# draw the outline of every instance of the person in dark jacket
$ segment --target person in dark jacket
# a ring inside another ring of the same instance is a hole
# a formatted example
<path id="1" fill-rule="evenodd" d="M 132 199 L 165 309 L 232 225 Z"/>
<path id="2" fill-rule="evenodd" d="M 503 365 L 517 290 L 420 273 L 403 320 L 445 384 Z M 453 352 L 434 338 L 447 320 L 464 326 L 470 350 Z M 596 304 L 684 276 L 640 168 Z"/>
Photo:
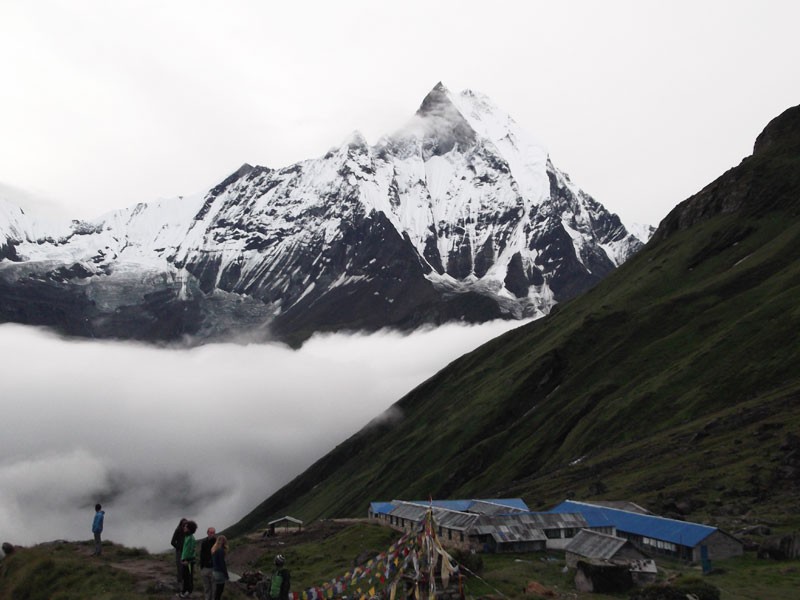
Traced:
<path id="1" fill-rule="evenodd" d="M 212 548 L 216 541 L 216 532 L 214 527 L 207 528 L 207 537 L 201 542 L 200 549 L 200 559 L 199 563 L 204 592 L 204 596 L 205 600 L 213 600 L 214 590 L 213 568 L 212 561 Z"/>
<path id="2" fill-rule="evenodd" d="M 290 588 L 290 572 L 285 567 L 285 557 L 279 553 L 274 559 L 276 569 L 272 576 L 269 592 L 269 596 L 271 600 L 288 600 Z"/>
<path id="3" fill-rule="evenodd" d="M 196 522 L 189 520 L 184 525 L 184 531 L 185 533 L 181 558 L 183 569 L 183 576 L 182 589 L 180 597 L 190 597 L 193 591 L 194 583 L 193 579 L 194 573 L 194 566 L 196 558 L 196 541 L 194 535 L 197 529 Z"/>
<path id="4" fill-rule="evenodd" d="M 105 512 L 102 509 L 101 504 L 95 504 L 95 514 L 92 526 L 92 532 L 94 535 L 95 546 L 93 556 L 100 556 L 102 551 L 101 535 L 103 530 Z"/>
<path id="5" fill-rule="evenodd" d="M 183 544 L 185 535 L 184 526 L 189 520 L 185 518 L 181 518 L 179 524 L 176 528 L 171 539 L 171 545 L 175 550 L 176 569 L 178 590 L 182 588 L 183 570 L 181 560 L 181 556 L 183 548 Z"/>
<path id="6" fill-rule="evenodd" d="M 213 600 L 220 600 L 226 583 L 229 578 L 226 562 L 226 557 L 228 549 L 227 539 L 223 534 L 217 537 L 211 551 L 213 570 L 213 577 L 215 585 L 214 597 Z"/>

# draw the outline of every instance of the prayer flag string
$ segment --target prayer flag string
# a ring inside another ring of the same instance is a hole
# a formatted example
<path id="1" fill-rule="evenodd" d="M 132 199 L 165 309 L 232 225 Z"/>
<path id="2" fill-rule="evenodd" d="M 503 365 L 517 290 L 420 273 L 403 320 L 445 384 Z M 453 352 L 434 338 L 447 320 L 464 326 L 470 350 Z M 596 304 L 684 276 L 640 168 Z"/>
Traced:
<path id="1" fill-rule="evenodd" d="M 420 582 L 427 578 L 427 590 L 431 598 L 435 594 L 436 588 L 435 574 L 437 566 L 441 561 L 440 572 L 443 585 L 447 587 L 451 576 L 458 571 L 458 567 L 437 538 L 432 508 L 427 513 L 419 532 L 405 534 L 387 549 L 368 561 L 365 565 L 356 567 L 340 576 L 322 584 L 299 592 L 291 592 L 288 600 L 332 600 L 346 595 L 355 600 L 367 600 L 380 597 L 390 600 L 396 600 L 398 583 L 404 575 L 414 580 L 414 597 L 419 600 L 421 592 L 419 586 Z"/>

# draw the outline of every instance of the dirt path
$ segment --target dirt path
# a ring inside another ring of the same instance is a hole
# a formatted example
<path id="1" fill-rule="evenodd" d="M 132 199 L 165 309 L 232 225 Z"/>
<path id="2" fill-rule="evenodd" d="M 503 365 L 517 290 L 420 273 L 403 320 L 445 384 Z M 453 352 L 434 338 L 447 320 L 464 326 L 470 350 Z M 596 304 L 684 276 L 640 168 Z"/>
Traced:
<path id="1" fill-rule="evenodd" d="M 158 561 L 151 559 L 140 559 L 126 560 L 122 562 L 110 562 L 109 565 L 131 574 L 136 577 L 137 582 L 136 591 L 140 593 L 162 594 L 171 595 L 177 591 L 176 570 L 175 564 Z"/>
<path id="2" fill-rule="evenodd" d="M 75 553 L 83 558 L 97 562 L 125 572 L 134 576 L 136 580 L 135 592 L 153 597 L 172 597 L 177 591 L 177 576 L 173 554 L 148 554 L 142 551 L 112 544 L 104 543 L 103 548 L 103 554 L 99 557 L 92 556 L 93 547 L 81 544 L 75 545 Z"/>

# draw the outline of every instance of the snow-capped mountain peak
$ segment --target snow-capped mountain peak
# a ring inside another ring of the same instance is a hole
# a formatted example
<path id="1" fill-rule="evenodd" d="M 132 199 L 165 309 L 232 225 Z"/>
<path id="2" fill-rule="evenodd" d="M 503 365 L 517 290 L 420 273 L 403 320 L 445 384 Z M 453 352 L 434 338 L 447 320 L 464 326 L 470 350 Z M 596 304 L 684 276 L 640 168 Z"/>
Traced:
<path id="1" fill-rule="evenodd" d="M 6 260 L 0 263 L 0 283 L 24 288 L 30 272 L 60 283 L 73 309 L 85 311 L 82 322 L 91 335 L 154 336 L 130 331 L 131 319 L 117 316 L 132 311 L 153 322 L 170 320 L 169 336 L 189 334 L 208 338 L 234 330 L 270 327 L 271 334 L 284 339 L 301 339 L 317 329 L 403 327 L 455 319 L 479 321 L 500 317 L 512 318 L 545 315 L 554 304 L 591 286 L 642 245 L 613 216 L 556 169 L 548 159 L 545 147 L 484 95 L 469 90 L 453 95 L 441 82 L 430 91 L 408 124 L 372 147 L 357 130 L 324 156 L 276 169 L 245 164 L 206 193 L 115 211 L 92 223 L 74 224 L 69 235 L 41 243 L 23 235 L 12 216 L 0 216 L 0 239 Z M 157 295 L 131 294 L 130 307 L 119 289 L 134 290 L 138 281 L 156 282 Z M 86 293 L 85 305 L 73 297 Z"/>

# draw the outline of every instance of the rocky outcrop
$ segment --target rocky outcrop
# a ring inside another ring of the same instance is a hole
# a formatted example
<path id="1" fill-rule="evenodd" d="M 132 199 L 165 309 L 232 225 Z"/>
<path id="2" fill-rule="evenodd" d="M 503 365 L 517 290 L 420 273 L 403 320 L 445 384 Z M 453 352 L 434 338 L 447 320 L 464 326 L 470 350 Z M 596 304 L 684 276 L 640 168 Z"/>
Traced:
<path id="1" fill-rule="evenodd" d="M 755 141 L 753 155 L 744 159 L 741 164 L 725 173 L 698 193 L 683 202 L 670 212 L 660 224 L 652 239 L 656 241 L 665 239 L 675 232 L 686 229 L 716 216 L 738 212 L 757 215 L 780 208 L 797 210 L 800 205 L 800 169 L 797 164 L 800 159 L 800 105 L 789 109 L 771 121 Z"/>

